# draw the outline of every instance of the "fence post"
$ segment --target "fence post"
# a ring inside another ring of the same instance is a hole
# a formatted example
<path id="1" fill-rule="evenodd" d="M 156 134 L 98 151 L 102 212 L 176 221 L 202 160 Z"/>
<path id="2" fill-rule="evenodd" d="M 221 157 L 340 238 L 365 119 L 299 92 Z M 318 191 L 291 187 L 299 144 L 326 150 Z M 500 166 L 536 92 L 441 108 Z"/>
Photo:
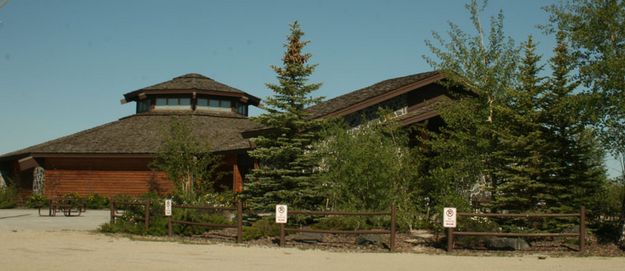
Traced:
<path id="1" fill-rule="evenodd" d="M 580 252 L 583 252 L 585 248 L 586 222 L 586 211 L 584 206 L 581 206 L 580 211 L 580 217 L 579 236 L 579 248 Z"/>
<path id="2" fill-rule="evenodd" d="M 115 215 L 116 211 L 115 210 L 115 203 L 112 199 L 110 202 L 110 222 L 111 224 L 115 222 Z"/>
<path id="3" fill-rule="evenodd" d="M 168 228 L 168 236 L 171 237 L 173 236 L 172 218 L 173 214 L 173 209 L 172 212 L 172 216 L 168 216 L 167 218 Z"/>
<path id="4" fill-rule="evenodd" d="M 454 244 L 453 239 L 453 232 L 454 228 L 449 227 L 448 229 L 447 227 L 447 252 L 451 252 L 453 249 Z"/>
<path id="5" fill-rule="evenodd" d="M 285 244 L 285 223 L 280 223 L 280 245 L 282 248 Z"/>
<path id="6" fill-rule="evenodd" d="M 149 201 L 151 200 L 147 200 L 146 204 L 145 202 L 144 219 L 144 230 L 147 234 L 148 228 L 149 230 L 150 214 L 149 216 L 151 202 Z"/>
<path id="7" fill-rule="evenodd" d="M 237 203 L 237 243 L 241 243 L 242 241 L 242 234 L 243 236 L 242 225 L 243 220 L 242 217 L 243 214 L 242 209 L 242 204 L 240 199 L 238 199 L 236 205 Z"/>
<path id="8" fill-rule="evenodd" d="M 396 230 L 396 207 L 394 203 L 391 206 L 391 227 L 390 246 L 390 251 L 393 252 L 394 252 L 395 248 Z"/>

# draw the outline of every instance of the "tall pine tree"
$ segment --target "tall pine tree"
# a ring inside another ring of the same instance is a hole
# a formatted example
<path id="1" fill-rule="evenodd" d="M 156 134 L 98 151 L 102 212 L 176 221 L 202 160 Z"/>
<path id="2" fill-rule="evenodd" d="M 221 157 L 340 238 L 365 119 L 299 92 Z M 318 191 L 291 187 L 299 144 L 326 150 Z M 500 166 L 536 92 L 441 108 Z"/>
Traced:
<path id="1" fill-rule="evenodd" d="M 536 45 L 530 35 L 524 46 L 524 57 L 519 69 L 518 82 L 516 87 L 509 89 L 505 105 L 501 106 L 501 114 L 507 121 L 502 122 L 496 131 L 499 142 L 496 156 L 499 160 L 500 167 L 496 172 L 498 182 L 496 186 L 495 205 L 497 209 L 513 210 L 519 212 L 525 212 L 535 208 L 541 200 L 544 187 L 543 181 L 545 174 L 545 168 L 543 164 L 545 160 L 546 135 L 541 124 L 543 114 L 540 107 L 540 103 L 545 91 L 543 80 L 539 75 L 542 68 L 540 64 L 540 56 L 535 54 Z"/>
<path id="2" fill-rule="evenodd" d="M 595 139 L 592 130 L 588 129 L 583 121 L 581 113 L 580 95 L 575 93 L 579 83 L 571 79 L 574 66 L 574 60 L 569 52 L 563 32 L 558 32 L 557 37 L 557 44 L 550 62 L 553 72 L 549 80 L 548 87 L 544 100 L 545 124 L 549 134 L 550 150 L 548 154 L 549 159 L 545 166 L 550 169 L 549 179 L 544 180 L 546 185 L 545 196 L 546 206 L 552 211 L 558 212 L 575 210 L 584 204 L 591 202 L 606 179 L 603 163 L 603 153 Z"/>
<path id="3" fill-rule="evenodd" d="M 276 204 L 287 204 L 299 208 L 314 208 L 320 199 L 315 180 L 312 176 L 315 163 L 311 152 L 312 144 L 318 136 L 319 121 L 310 119 L 304 109 L 319 102 L 321 98 L 312 97 L 311 93 L 320 88 L 321 83 L 308 83 L 308 79 L 314 71 L 317 65 L 308 64 L 311 54 L 302 52 L 302 49 L 310 42 L 302 40 L 303 33 L 297 21 L 290 25 L 291 32 L 285 45 L 286 51 L 282 59 L 283 66 L 271 66 L 277 75 L 278 84 L 266 84 L 274 92 L 273 96 L 267 98 L 264 108 L 267 112 L 253 119 L 268 128 L 266 133 L 253 139 L 256 148 L 249 152 L 250 156 L 258 161 L 259 167 L 255 169 L 247 177 L 247 181 L 244 187 L 244 196 L 247 200 L 247 204 L 252 208 L 262 210 L 270 210 Z"/>

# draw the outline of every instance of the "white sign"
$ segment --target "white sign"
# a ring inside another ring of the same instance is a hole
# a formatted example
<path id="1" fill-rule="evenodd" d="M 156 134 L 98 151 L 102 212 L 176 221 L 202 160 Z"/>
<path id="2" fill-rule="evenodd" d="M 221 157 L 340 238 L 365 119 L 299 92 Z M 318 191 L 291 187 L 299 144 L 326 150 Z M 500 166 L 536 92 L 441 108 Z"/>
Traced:
<path id="1" fill-rule="evenodd" d="M 287 218 L 288 214 L 287 209 L 287 205 L 276 205 L 276 216 L 275 214 L 276 219 L 276 223 L 287 223 Z"/>
<path id="2" fill-rule="evenodd" d="M 172 214 L 172 200 L 170 199 L 166 199 L 165 202 L 165 216 L 171 216 Z"/>
<path id="3" fill-rule="evenodd" d="M 457 217 L 456 214 L 456 208 L 444 208 L 443 217 L 443 226 L 446 228 L 455 228 L 456 226 Z"/>

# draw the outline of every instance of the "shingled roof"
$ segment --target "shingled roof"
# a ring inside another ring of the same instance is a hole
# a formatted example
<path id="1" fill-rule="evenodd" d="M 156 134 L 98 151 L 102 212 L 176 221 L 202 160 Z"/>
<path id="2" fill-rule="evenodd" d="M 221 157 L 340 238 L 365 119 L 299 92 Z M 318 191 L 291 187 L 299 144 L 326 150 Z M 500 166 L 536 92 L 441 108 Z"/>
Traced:
<path id="1" fill-rule="evenodd" d="M 150 94 L 151 93 L 161 93 L 164 91 L 194 91 L 212 93 L 217 93 L 235 96 L 243 96 L 248 98 L 252 104 L 257 105 L 260 101 L 260 99 L 243 91 L 219 82 L 197 73 L 191 73 L 176 77 L 171 80 L 160 83 L 124 94 L 124 98 L 128 101 L 133 100 L 142 93 Z"/>
<path id="2" fill-rule="evenodd" d="M 161 112 L 157 113 L 145 113 L 134 115 L 90 129 L 0 156 L 0 160 L 24 157 L 31 155 L 78 154 L 130 154 L 135 155 L 139 154 L 150 155 L 156 153 L 166 137 L 168 123 L 175 117 L 188 123 L 194 133 L 198 138 L 208 141 L 216 152 L 225 151 L 249 149 L 250 145 L 249 141 L 241 136 L 241 131 L 256 128 L 257 124 L 247 118 L 232 114 L 189 113 L 179 112 Z"/>
<path id="3" fill-rule="evenodd" d="M 326 116 L 338 111 L 360 103 L 375 97 L 388 93 L 406 86 L 433 78 L 438 78 L 441 74 L 437 71 L 426 72 L 385 80 L 364 88 L 339 96 L 311 107 L 307 109 L 311 118 L 318 118 Z"/>

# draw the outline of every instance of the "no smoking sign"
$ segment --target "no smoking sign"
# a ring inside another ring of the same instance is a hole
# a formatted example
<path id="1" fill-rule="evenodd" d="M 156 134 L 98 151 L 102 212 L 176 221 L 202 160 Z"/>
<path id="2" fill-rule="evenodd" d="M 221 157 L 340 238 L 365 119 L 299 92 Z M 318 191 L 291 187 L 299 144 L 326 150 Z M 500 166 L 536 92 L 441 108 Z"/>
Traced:
<path id="1" fill-rule="evenodd" d="M 276 213 L 275 215 L 276 219 L 276 223 L 287 223 L 287 219 L 288 215 L 287 205 L 276 205 Z"/>
<path id="2" fill-rule="evenodd" d="M 449 208 L 444 208 L 443 217 L 443 226 L 446 228 L 455 228 L 456 226 L 457 215 L 456 214 L 456 208 L 447 207 Z"/>

